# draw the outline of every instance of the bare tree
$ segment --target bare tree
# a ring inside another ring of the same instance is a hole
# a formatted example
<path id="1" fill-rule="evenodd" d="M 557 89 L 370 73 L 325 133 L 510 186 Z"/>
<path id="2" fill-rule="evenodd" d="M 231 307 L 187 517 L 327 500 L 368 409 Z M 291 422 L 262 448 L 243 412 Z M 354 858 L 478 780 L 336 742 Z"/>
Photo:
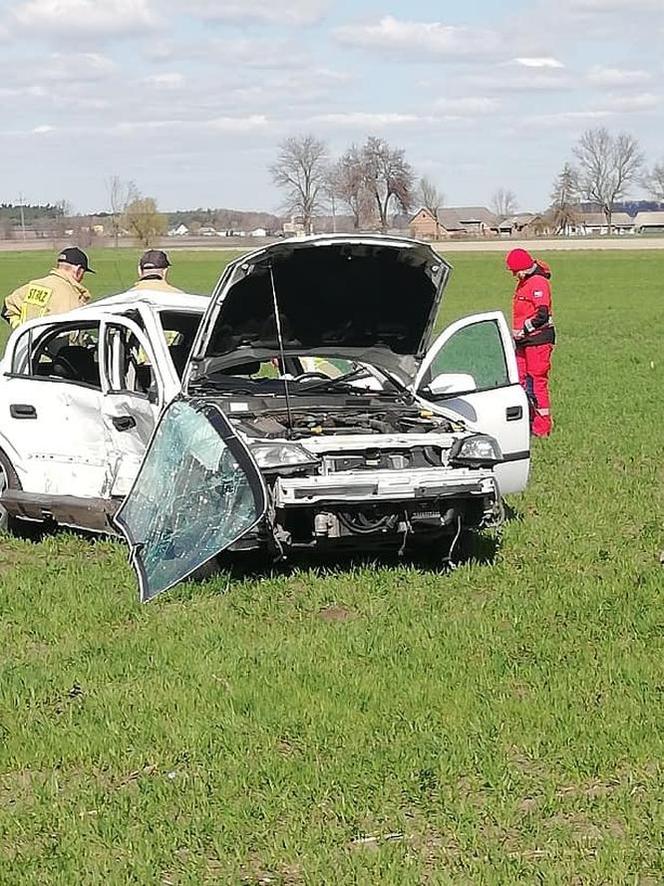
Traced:
<path id="1" fill-rule="evenodd" d="M 388 231 L 391 207 L 394 203 L 406 212 L 411 208 L 413 200 L 414 172 L 411 166 L 405 158 L 405 151 L 391 146 L 382 138 L 370 136 L 362 149 L 362 156 L 365 181 L 375 207 L 381 231 Z"/>
<path id="2" fill-rule="evenodd" d="M 353 217 L 353 228 L 358 231 L 365 223 L 370 221 L 373 213 L 373 207 L 372 196 L 369 190 L 362 150 L 353 144 L 342 156 L 334 166 L 332 173 L 333 185 L 336 196 L 343 205 L 347 207 Z"/>
<path id="3" fill-rule="evenodd" d="M 606 218 L 609 234 L 612 232 L 613 203 L 625 197 L 631 185 L 637 181 L 642 168 L 644 159 L 637 140 L 626 132 L 613 136 L 605 127 L 587 130 L 573 150 L 579 162 L 580 172 L 579 178 L 582 192 L 585 198 L 599 205 Z"/>
<path id="4" fill-rule="evenodd" d="M 288 210 L 301 216 L 306 233 L 312 233 L 313 218 L 324 202 L 328 168 L 328 150 L 326 144 L 310 134 L 289 138 L 281 143 L 277 160 L 270 168 L 273 182 L 285 192 Z"/>
<path id="5" fill-rule="evenodd" d="M 129 231 L 138 239 L 143 246 L 149 247 L 154 239 L 164 234 L 167 228 L 167 221 L 166 216 L 159 212 L 154 198 L 146 197 L 138 197 L 132 200 L 126 208 L 124 222 Z"/>
<path id="6" fill-rule="evenodd" d="M 134 182 L 122 179 L 115 174 L 106 180 L 106 186 L 108 194 L 109 205 L 111 213 L 111 228 L 114 239 L 115 247 L 118 247 L 118 240 L 124 217 L 127 211 L 128 206 L 134 201 L 140 198 L 140 194 Z"/>
<path id="7" fill-rule="evenodd" d="M 551 196 L 551 204 L 550 215 L 556 234 L 565 233 L 569 227 L 574 225 L 578 220 L 577 206 L 580 196 L 580 190 L 578 172 L 568 161 L 555 180 Z"/>
<path id="8" fill-rule="evenodd" d="M 508 189 L 500 188 L 492 194 L 491 205 L 494 212 L 501 220 L 509 217 L 515 214 L 518 208 L 518 202 L 515 193 Z"/>
<path id="9" fill-rule="evenodd" d="M 422 177 L 419 182 L 418 193 L 418 197 L 424 207 L 436 218 L 439 210 L 441 209 L 444 203 L 444 195 L 439 190 L 434 182 L 427 177 Z"/>
<path id="10" fill-rule="evenodd" d="M 653 199 L 659 202 L 664 202 L 664 162 L 654 165 L 652 170 L 648 171 L 644 177 L 643 184 Z"/>

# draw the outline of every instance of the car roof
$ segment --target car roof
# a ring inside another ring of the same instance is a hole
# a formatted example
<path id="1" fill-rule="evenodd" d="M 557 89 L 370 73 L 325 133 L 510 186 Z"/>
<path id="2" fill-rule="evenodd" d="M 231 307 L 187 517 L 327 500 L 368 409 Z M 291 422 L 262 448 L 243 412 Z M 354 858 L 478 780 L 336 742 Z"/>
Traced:
<path id="1" fill-rule="evenodd" d="M 134 289 L 91 302 L 87 305 L 69 313 L 77 313 L 93 309 L 107 310 L 112 313 L 116 311 L 121 314 L 125 308 L 143 305 L 156 310 L 185 310 L 203 312 L 207 309 L 209 302 L 209 297 L 181 292 L 168 292 L 144 289 L 136 290 Z"/>

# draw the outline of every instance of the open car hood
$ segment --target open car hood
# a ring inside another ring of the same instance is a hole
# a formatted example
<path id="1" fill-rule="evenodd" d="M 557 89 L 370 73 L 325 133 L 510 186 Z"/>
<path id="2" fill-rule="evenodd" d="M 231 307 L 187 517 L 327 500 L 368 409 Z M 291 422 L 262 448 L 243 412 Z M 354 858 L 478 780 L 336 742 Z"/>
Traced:
<path id="1" fill-rule="evenodd" d="M 195 381 L 244 361 L 268 359 L 280 353 L 274 304 L 276 300 L 286 355 L 332 356 L 370 363 L 412 378 L 429 342 L 451 266 L 424 243 L 391 236 L 321 236 L 281 242 L 244 256 L 230 264 L 216 287 L 193 350 L 186 380 Z"/>

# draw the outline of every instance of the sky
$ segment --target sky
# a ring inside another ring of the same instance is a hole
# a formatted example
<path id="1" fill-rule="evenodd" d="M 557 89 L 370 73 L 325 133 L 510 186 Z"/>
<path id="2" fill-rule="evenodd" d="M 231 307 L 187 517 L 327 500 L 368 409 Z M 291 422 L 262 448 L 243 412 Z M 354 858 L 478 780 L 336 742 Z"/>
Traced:
<path id="1" fill-rule="evenodd" d="M 435 0 L 71 0 L 0 0 L 0 90 L 5 122 L 0 133 L 0 202 L 68 200 L 80 213 L 107 208 L 109 176 L 134 180 L 142 193 L 156 197 L 162 210 L 207 206 L 279 211 L 282 201 L 268 174 L 281 139 L 310 132 L 327 142 L 332 156 L 374 134 L 405 150 L 416 171 L 435 180 L 448 205 L 488 205 L 496 188 L 513 189 L 523 210 L 545 208 L 555 177 L 584 129 L 599 126 L 636 135 L 650 164 L 664 160 L 664 0 Z"/>

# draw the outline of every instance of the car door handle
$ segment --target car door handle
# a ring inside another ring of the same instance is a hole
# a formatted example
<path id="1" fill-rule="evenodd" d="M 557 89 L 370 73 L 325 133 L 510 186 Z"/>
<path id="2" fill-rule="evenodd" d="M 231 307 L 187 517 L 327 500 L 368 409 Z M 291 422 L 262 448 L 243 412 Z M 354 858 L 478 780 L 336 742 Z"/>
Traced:
<path id="1" fill-rule="evenodd" d="M 136 422 L 133 416 L 118 416 L 111 419 L 114 426 L 120 432 L 126 431 L 136 427 Z"/>
<path id="2" fill-rule="evenodd" d="M 523 419 L 523 406 L 513 406 L 506 409 L 506 421 L 517 421 Z"/>
<path id="3" fill-rule="evenodd" d="M 32 404 L 10 404 L 10 417 L 17 419 L 37 419 L 37 410 Z"/>

